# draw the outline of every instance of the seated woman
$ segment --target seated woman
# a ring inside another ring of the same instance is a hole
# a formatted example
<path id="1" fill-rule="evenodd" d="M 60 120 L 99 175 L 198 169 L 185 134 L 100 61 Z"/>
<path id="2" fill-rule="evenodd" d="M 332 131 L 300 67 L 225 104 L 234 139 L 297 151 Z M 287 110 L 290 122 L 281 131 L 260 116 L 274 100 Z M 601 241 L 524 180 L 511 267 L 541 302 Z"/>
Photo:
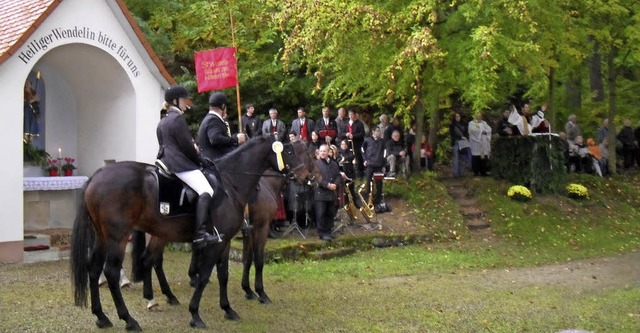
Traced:
<path id="1" fill-rule="evenodd" d="M 569 142 L 569 172 L 582 172 L 591 173 L 593 172 L 591 159 L 593 159 L 589 153 L 588 148 L 584 143 L 582 136 L 577 136 L 573 143 Z"/>
<path id="2" fill-rule="evenodd" d="M 589 153 L 592 157 L 593 169 L 598 176 L 602 177 L 603 175 L 602 171 L 603 167 L 602 162 L 604 160 L 606 168 L 606 160 L 603 158 L 599 148 L 594 139 L 590 138 L 586 140 Z"/>

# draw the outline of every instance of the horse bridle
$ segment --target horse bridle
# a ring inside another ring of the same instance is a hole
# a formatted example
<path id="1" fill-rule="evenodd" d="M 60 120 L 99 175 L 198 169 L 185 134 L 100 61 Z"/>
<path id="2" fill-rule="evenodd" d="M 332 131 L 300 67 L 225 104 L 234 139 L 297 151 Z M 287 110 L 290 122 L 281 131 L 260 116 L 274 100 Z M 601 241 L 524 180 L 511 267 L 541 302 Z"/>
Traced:
<path id="1" fill-rule="evenodd" d="M 283 170 L 279 170 L 279 174 L 273 175 L 256 174 L 252 173 L 231 171 L 232 170 L 218 170 L 222 173 L 227 173 L 248 175 L 266 177 L 284 177 L 291 180 L 302 183 L 304 181 L 305 181 L 309 184 L 316 182 L 316 178 L 311 171 L 308 176 L 303 180 L 298 180 L 296 175 L 298 170 L 305 167 L 305 163 L 302 163 L 294 168 L 290 168 L 289 164 L 285 163 Z"/>

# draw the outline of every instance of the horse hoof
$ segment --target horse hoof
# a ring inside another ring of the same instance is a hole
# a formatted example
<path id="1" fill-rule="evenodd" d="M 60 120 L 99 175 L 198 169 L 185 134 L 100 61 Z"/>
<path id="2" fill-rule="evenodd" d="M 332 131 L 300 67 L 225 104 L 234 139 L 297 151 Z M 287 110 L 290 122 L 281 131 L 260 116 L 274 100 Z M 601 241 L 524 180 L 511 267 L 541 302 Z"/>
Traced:
<path id="1" fill-rule="evenodd" d="M 126 328 L 127 331 L 134 331 L 138 332 L 142 331 L 142 330 L 137 321 L 133 320 L 130 321 L 132 322 L 127 323 Z"/>
<path id="2" fill-rule="evenodd" d="M 109 328 L 114 326 L 108 318 L 104 318 L 102 319 L 98 319 L 96 322 L 96 326 L 99 328 Z"/>
<path id="3" fill-rule="evenodd" d="M 259 302 L 262 304 L 271 304 L 272 302 L 268 296 L 264 296 L 259 298 Z"/>
<path id="4" fill-rule="evenodd" d="M 192 319 L 189 324 L 190 324 L 190 327 L 194 328 L 198 328 L 202 329 L 206 328 L 206 325 L 202 320 L 198 319 Z"/>
<path id="5" fill-rule="evenodd" d="M 170 305 L 178 305 L 180 304 L 179 300 L 175 297 L 170 297 L 167 299 L 167 303 Z"/>
<path id="6" fill-rule="evenodd" d="M 235 311 L 231 310 L 225 313 L 225 319 L 235 321 L 240 320 L 240 318 L 238 314 Z"/>
<path id="7" fill-rule="evenodd" d="M 258 295 L 253 292 L 249 292 L 245 293 L 245 298 L 249 300 L 253 300 L 258 299 Z"/>

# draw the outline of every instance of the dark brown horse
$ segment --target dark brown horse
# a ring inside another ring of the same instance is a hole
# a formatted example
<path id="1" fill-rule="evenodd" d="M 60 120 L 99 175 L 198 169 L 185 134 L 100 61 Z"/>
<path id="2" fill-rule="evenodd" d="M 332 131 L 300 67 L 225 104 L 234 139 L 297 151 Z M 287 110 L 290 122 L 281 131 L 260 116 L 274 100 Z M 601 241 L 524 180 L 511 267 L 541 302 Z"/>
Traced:
<path id="1" fill-rule="evenodd" d="M 251 226 L 249 230 L 243 229 L 243 270 L 242 287 L 245 291 L 247 299 L 258 299 L 262 303 L 271 303 L 270 299 L 264 291 L 263 285 L 262 272 L 264 265 L 264 251 L 268 236 L 270 223 L 273 219 L 278 206 L 277 196 L 287 180 L 282 175 L 268 169 L 260 180 L 256 192 L 249 197 L 249 222 Z M 135 232 L 132 240 L 133 250 L 132 249 L 133 277 L 134 281 L 143 281 L 143 296 L 148 302 L 148 309 L 158 305 L 154 298 L 151 277 L 151 265 L 154 269 L 162 292 L 166 296 L 168 304 L 175 305 L 180 303 L 171 290 L 163 270 L 163 253 L 167 241 L 158 237 L 152 237 L 146 246 L 143 232 Z M 188 271 L 193 286 L 198 276 L 198 252 L 192 255 L 192 261 Z M 321 177 L 313 156 L 309 154 L 306 167 L 312 171 L 312 178 L 319 181 Z M 249 281 L 250 268 L 254 262 L 256 268 L 255 277 L 255 285 L 257 296 L 251 289 Z M 303 144 L 295 143 L 296 154 L 303 155 L 308 153 Z M 228 320 L 237 318 L 227 316 Z"/>
<path id="2" fill-rule="evenodd" d="M 111 327 L 112 323 L 104 313 L 100 301 L 98 278 L 103 269 L 119 318 L 125 321 L 127 330 L 141 330 L 139 324 L 129 313 L 122 296 L 118 281 L 128 237 L 133 229 L 141 230 L 167 241 L 188 242 L 193 238 L 193 216 L 164 218 L 158 212 L 156 182 L 152 165 L 134 162 L 121 162 L 102 167 L 85 183 L 72 234 L 71 265 L 75 304 L 79 306 L 87 306 L 87 283 L 90 289 L 92 313 L 97 317 L 96 326 L 101 327 Z M 193 327 L 207 327 L 199 315 L 199 303 L 214 266 L 216 266 L 220 290 L 220 306 L 225 312 L 225 317 L 234 319 L 239 317 L 230 305 L 227 296 L 229 241 L 241 229 L 244 206 L 255 189 L 262 174 L 269 168 L 278 169 L 276 154 L 272 151 L 273 137 L 259 137 L 251 140 L 233 152 L 217 161 L 223 184 L 228 194 L 217 209 L 211 212 L 211 223 L 225 237 L 221 243 L 211 245 L 198 251 L 198 276 L 189 306 L 192 318 L 189 324 Z M 308 154 L 296 154 L 295 144 L 286 144 L 282 153 L 285 166 L 300 182 L 310 176 Z"/>
<path id="3" fill-rule="evenodd" d="M 278 197 L 287 180 L 281 178 L 267 177 L 263 177 L 260 182 L 260 190 L 258 191 L 256 200 L 250 205 L 250 222 L 253 227 L 250 231 L 245 233 L 243 239 L 243 251 L 242 255 L 243 269 L 242 280 L 241 285 L 247 299 L 258 299 L 260 303 L 267 304 L 272 302 L 264 290 L 263 279 L 263 271 L 265 260 L 265 248 L 268 237 L 270 226 L 278 208 Z M 254 279 L 255 292 L 251 289 L 250 280 L 250 272 L 252 264 L 255 264 L 255 281 Z M 313 163 L 314 171 L 319 172 L 317 168 L 317 164 Z"/>

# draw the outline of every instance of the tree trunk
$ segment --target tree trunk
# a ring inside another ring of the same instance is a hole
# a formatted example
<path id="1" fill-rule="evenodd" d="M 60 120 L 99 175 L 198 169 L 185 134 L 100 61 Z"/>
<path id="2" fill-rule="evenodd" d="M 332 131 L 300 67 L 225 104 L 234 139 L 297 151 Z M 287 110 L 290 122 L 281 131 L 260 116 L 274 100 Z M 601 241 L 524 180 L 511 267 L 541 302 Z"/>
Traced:
<path id="1" fill-rule="evenodd" d="M 615 66 L 614 60 L 617 55 L 618 51 L 617 47 L 613 46 L 607 58 L 608 80 L 608 94 L 609 112 L 608 116 L 609 122 L 609 133 L 608 131 L 609 144 L 608 148 L 609 152 L 609 158 L 608 162 L 609 172 L 612 175 L 616 173 L 616 137 L 615 118 L 617 114 L 617 92 L 616 88 L 617 70 Z"/>
<path id="2" fill-rule="evenodd" d="M 558 128 L 556 120 L 557 112 L 554 107 L 554 100 L 555 78 L 555 70 L 551 67 L 549 71 L 549 75 L 548 98 L 548 107 L 547 109 L 550 117 L 547 118 L 550 124 L 550 130 L 558 132 L 556 129 Z"/>
<path id="3" fill-rule="evenodd" d="M 412 165 L 411 169 L 415 171 L 421 170 L 420 159 L 421 138 L 424 131 L 424 126 L 425 112 L 426 112 L 423 101 L 422 97 L 420 97 L 416 105 L 415 110 L 416 131 L 415 136 L 414 149 L 411 161 Z M 411 149 L 411 147 L 407 147 L 407 149 Z"/>
<path id="4" fill-rule="evenodd" d="M 433 100 L 435 105 L 433 110 L 430 115 L 430 126 L 428 136 L 428 141 L 432 149 L 433 154 L 432 155 L 433 163 L 435 166 L 436 160 L 438 143 L 438 134 L 443 114 L 443 110 L 438 107 L 439 103 L 439 99 L 438 96 L 434 96 Z"/>
<path id="5" fill-rule="evenodd" d="M 600 43 L 594 40 L 593 36 L 589 36 L 589 40 L 593 42 L 593 49 L 591 54 L 587 60 L 589 71 L 589 78 L 591 97 L 591 102 L 604 102 L 605 99 L 604 88 L 602 73 L 602 59 L 600 53 Z"/>
<path id="6" fill-rule="evenodd" d="M 580 69 L 577 68 L 569 73 L 569 77 L 566 83 L 566 106 L 570 113 L 574 113 L 580 110 L 581 108 L 582 94 L 581 96 L 582 84 Z"/>

